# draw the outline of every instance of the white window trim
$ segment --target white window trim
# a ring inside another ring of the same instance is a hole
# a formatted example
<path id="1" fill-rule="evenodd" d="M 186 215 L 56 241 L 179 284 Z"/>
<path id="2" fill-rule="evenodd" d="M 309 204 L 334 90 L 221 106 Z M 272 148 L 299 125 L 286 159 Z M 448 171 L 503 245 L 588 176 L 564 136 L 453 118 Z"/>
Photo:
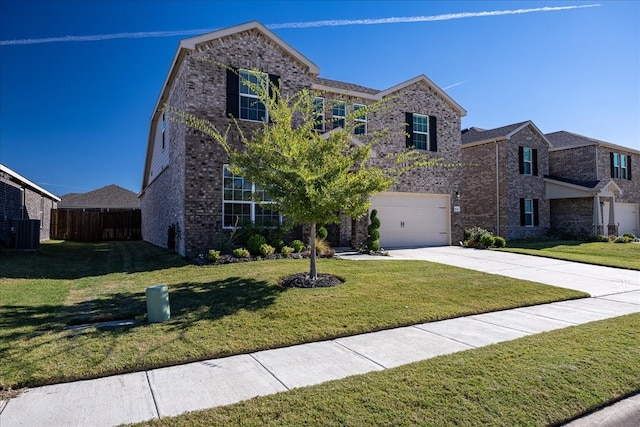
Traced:
<path id="1" fill-rule="evenodd" d="M 253 200 L 225 200 L 225 189 L 224 185 L 225 171 L 230 166 L 226 163 L 223 167 L 222 200 L 222 219 L 223 229 L 231 230 L 237 227 L 230 225 L 225 225 L 224 219 L 225 215 L 225 204 L 245 204 L 250 205 L 250 217 L 249 219 L 251 223 L 255 224 L 256 214 L 256 207 L 260 205 Z M 251 183 L 251 191 L 250 189 L 252 195 L 261 190 L 253 183 Z M 279 224 L 282 224 L 283 220 L 282 216 L 283 215 L 279 214 Z M 271 204 L 274 202 L 264 201 L 263 200 L 262 205 Z M 242 228 L 242 226 L 238 226 L 237 228 Z M 238 176 L 231 174 L 235 177 Z"/>
<path id="2" fill-rule="evenodd" d="M 265 113 L 264 120 L 255 120 L 248 118 L 242 118 L 242 98 L 251 98 L 257 102 L 261 103 L 259 96 L 253 93 L 242 93 L 243 81 L 246 79 L 241 75 L 244 73 L 251 75 L 257 76 L 259 81 L 263 77 L 266 85 L 270 84 L 269 83 L 269 75 L 263 72 L 255 71 L 244 69 L 239 69 L 238 72 L 239 77 L 238 82 L 238 93 L 239 97 L 238 102 L 238 110 L 239 120 L 253 122 L 264 123 L 269 121 L 268 114 L 268 110 L 265 105 Z"/>
<path id="3" fill-rule="evenodd" d="M 525 199 L 524 202 L 525 227 L 534 227 L 535 221 L 534 215 L 535 215 L 534 207 L 534 203 L 533 199 Z M 529 214 L 531 219 L 531 224 L 527 224 L 527 218 Z M 529 203 L 530 210 L 531 211 L 527 210 L 527 206 Z"/>
<path id="4" fill-rule="evenodd" d="M 533 151 L 531 147 L 523 147 L 523 169 L 524 175 L 533 175 Z M 527 152 L 529 157 L 527 160 Z M 529 169 L 527 170 L 527 164 Z"/>
<path id="5" fill-rule="evenodd" d="M 356 126 L 354 129 L 354 134 L 357 135 L 366 135 L 368 130 L 367 121 L 367 115 L 366 115 L 359 117 L 355 117 L 354 120 Z M 363 104 L 354 104 L 353 107 L 354 112 L 361 108 L 365 108 L 367 106 Z M 357 129 L 362 126 L 364 128 L 364 132 L 362 133 L 356 133 Z"/>
<path id="6" fill-rule="evenodd" d="M 414 145 L 415 149 L 420 150 L 426 151 L 430 150 L 429 126 L 429 116 L 421 114 L 414 113 L 412 117 L 413 122 L 413 134 L 416 135 L 425 135 L 426 141 L 425 147 L 421 148 L 417 147 L 416 140 L 415 136 L 413 137 Z M 415 118 L 417 117 L 426 118 L 426 127 L 427 127 L 426 131 L 417 131 L 415 128 Z"/>
<path id="7" fill-rule="evenodd" d="M 342 127 L 343 129 L 346 125 L 346 114 L 347 108 L 346 101 L 338 100 L 333 100 L 332 103 L 332 124 L 333 128 Z M 344 111 L 344 115 L 339 115 L 335 114 L 335 110 L 337 105 L 342 105 Z M 336 126 L 336 123 L 340 120 L 344 121 L 342 126 Z"/>

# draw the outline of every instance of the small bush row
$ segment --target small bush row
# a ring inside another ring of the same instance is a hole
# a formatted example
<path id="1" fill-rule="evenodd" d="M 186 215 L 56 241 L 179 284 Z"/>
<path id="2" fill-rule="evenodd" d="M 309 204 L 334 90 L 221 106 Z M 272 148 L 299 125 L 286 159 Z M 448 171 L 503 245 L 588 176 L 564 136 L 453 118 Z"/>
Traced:
<path id="1" fill-rule="evenodd" d="M 595 236 L 594 240 L 597 242 L 603 242 L 626 243 L 630 243 L 636 241 L 637 239 L 635 235 L 631 233 L 626 233 L 621 236 L 610 235 L 610 236 L 605 235 L 601 235 Z"/>
<path id="2" fill-rule="evenodd" d="M 487 230 L 480 227 L 473 227 L 471 228 L 465 229 L 465 239 L 463 243 L 463 247 L 478 248 L 501 248 L 506 246 L 506 240 L 500 236 L 495 236 Z"/>

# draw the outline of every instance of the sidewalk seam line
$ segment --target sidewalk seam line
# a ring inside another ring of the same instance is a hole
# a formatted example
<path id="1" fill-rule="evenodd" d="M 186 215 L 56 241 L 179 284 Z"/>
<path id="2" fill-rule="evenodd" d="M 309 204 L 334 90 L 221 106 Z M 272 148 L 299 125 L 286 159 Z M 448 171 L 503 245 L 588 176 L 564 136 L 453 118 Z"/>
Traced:
<path id="1" fill-rule="evenodd" d="M 254 353 L 249 353 L 248 355 L 261 366 L 264 370 L 281 384 L 288 392 L 292 389 L 289 387 L 282 381 L 269 369 L 254 356 Z"/>
<path id="2" fill-rule="evenodd" d="M 156 412 L 157 419 L 160 419 L 160 413 L 158 405 L 154 391 L 149 378 L 149 371 L 145 371 L 145 376 L 147 380 L 147 384 L 149 385 L 149 389 L 152 396 L 153 401 Z"/>
<path id="3" fill-rule="evenodd" d="M 390 369 L 386 366 L 385 366 L 378 362 L 370 358 L 365 355 L 360 353 L 349 347 L 341 343 L 336 340 L 332 340 L 334 343 L 351 352 L 375 364 L 375 365 L 380 366 L 383 370 Z"/>
<path id="4" fill-rule="evenodd" d="M 439 337 L 447 339 L 464 345 L 469 346 L 471 350 L 472 349 L 480 348 L 482 346 L 479 346 L 473 345 L 455 338 L 448 336 L 432 331 L 420 328 L 419 325 L 428 325 L 428 323 L 424 324 L 423 322 L 423 324 L 415 325 L 411 325 L 411 327 L 419 330 L 422 332 L 424 332 L 435 335 Z M 460 351 L 464 351 L 466 350 L 462 350 Z"/>

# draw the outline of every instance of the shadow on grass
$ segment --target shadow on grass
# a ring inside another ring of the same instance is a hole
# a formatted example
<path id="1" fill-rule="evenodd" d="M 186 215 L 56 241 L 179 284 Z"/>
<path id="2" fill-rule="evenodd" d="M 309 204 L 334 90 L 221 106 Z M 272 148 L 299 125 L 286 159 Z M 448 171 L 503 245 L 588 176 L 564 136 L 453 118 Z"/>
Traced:
<path id="1" fill-rule="evenodd" d="M 70 325 L 80 325 L 117 320 L 136 319 L 136 323 L 131 326 L 96 330 L 92 333 L 102 334 L 108 331 L 118 334 L 130 332 L 138 328 L 147 326 L 146 315 L 146 299 L 145 292 L 139 293 L 120 293 L 67 306 L 47 305 L 30 306 L 8 305 L 0 306 L 0 338 L 4 341 L 10 341 L 31 334 L 38 334 L 50 331 L 59 331 Z M 169 286 L 169 297 L 171 317 L 166 326 L 172 329 L 187 329 L 197 322 L 203 320 L 213 321 L 233 314 L 241 310 L 256 311 L 263 309 L 274 303 L 279 294 L 286 291 L 283 287 L 260 281 L 238 277 L 232 277 L 223 280 L 205 283 L 185 283 Z"/>
<path id="2" fill-rule="evenodd" d="M 175 267 L 180 267 L 186 265 L 185 261 L 178 255 L 167 250 L 142 241 L 116 241 L 92 243 L 85 243 L 66 241 L 60 242 L 46 242 L 42 243 L 39 250 L 32 252 L 2 250 L 0 258 L 0 268 L 1 276 L 5 278 L 26 279 L 60 279 L 71 280 L 86 277 L 98 276 L 120 272 L 130 273 L 151 271 Z"/>

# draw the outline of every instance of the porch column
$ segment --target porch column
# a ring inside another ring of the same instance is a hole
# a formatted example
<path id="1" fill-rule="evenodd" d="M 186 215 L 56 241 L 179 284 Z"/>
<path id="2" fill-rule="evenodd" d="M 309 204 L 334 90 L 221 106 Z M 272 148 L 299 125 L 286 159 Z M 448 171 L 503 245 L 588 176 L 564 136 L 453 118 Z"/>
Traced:
<path id="1" fill-rule="evenodd" d="M 609 210 L 608 233 L 610 235 L 618 235 L 618 228 L 616 224 L 615 217 L 615 198 L 613 195 L 611 198 L 609 209 Z"/>
<path id="2" fill-rule="evenodd" d="M 594 197 L 593 217 L 594 227 L 594 234 L 596 235 L 603 234 L 603 229 L 602 232 L 600 227 L 602 223 L 600 207 L 600 199 L 598 194 L 597 193 Z"/>

